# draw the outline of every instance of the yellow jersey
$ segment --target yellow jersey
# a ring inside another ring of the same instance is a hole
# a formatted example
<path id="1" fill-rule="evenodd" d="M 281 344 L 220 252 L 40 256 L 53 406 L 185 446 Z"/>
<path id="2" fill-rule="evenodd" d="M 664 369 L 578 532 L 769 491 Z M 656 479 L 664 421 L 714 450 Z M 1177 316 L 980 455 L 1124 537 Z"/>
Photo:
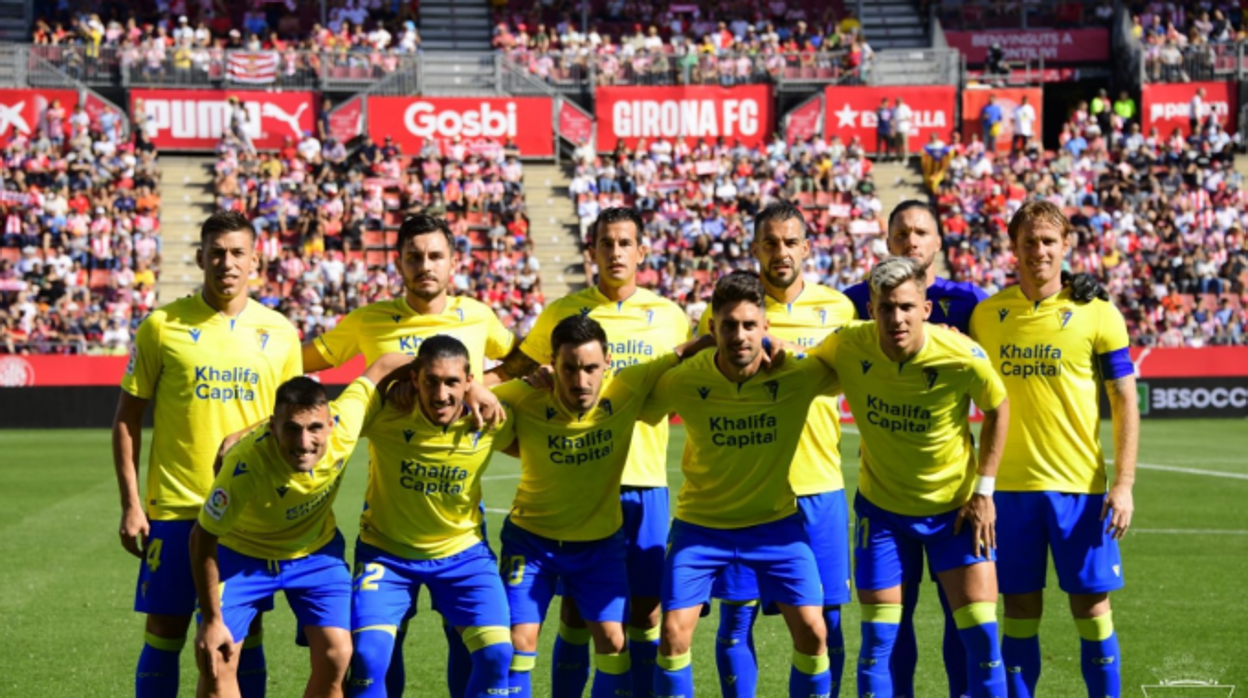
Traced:
<path id="1" fill-rule="evenodd" d="M 562 320 L 571 315 L 586 315 L 600 323 L 606 332 L 613 369 L 647 362 L 672 350 L 690 339 L 690 323 L 683 310 L 674 303 L 646 289 L 639 288 L 628 298 L 618 302 L 609 300 L 596 286 L 560 298 L 545 308 L 521 345 L 521 350 L 540 365 L 553 363 L 550 340 L 553 329 Z M 666 419 L 654 424 L 642 423 L 634 430 L 622 484 L 637 487 L 667 487 L 666 466 L 669 429 Z"/>
<path id="2" fill-rule="evenodd" d="M 649 362 L 626 367 L 604 379 L 596 405 L 584 413 L 569 410 L 553 392 L 535 389 L 520 381 L 511 381 L 495 389 L 496 396 L 512 411 L 521 464 L 521 476 L 509 519 L 519 527 L 543 537 L 565 541 L 590 541 L 608 538 L 623 525 L 620 497 L 621 482 L 633 434 L 649 393 L 665 371 L 677 364 L 676 356 L 670 352 Z"/>
<path id="3" fill-rule="evenodd" d="M 1073 302 L 1068 288 L 1040 302 L 1030 301 L 1017 286 L 1005 289 L 979 304 L 972 317 L 971 332 L 984 348 L 1004 382 L 1010 398 L 1009 434 L 997 480 L 997 489 L 1005 491 L 1054 491 L 1070 493 L 1104 493 L 1107 485 L 1104 455 L 1099 436 L 1099 382 L 1134 375 L 1128 352 L 1129 338 L 1123 315 L 1111 304 L 1098 299 L 1083 305 Z"/>
<path id="4" fill-rule="evenodd" d="M 347 464 L 370 413 L 378 409 L 381 401 L 372 382 L 362 377 L 352 383 L 337 400 L 330 403 L 332 429 L 325 454 L 310 472 L 297 472 L 285 460 L 267 423 L 253 430 L 228 451 L 198 518 L 200 527 L 219 538 L 220 544 L 242 554 L 261 559 L 292 560 L 314 553 L 333 539 L 337 531 L 333 505 Z"/>
<path id="5" fill-rule="evenodd" d="M 1006 398 L 1005 389 L 983 350 L 974 341 L 951 330 L 924 323 L 925 342 L 917 355 L 902 363 L 893 362 L 881 350 L 875 321 L 854 324 L 827 338 L 810 355 L 836 371 L 861 436 L 859 491 L 866 499 L 885 510 L 908 516 L 931 516 L 955 510 L 969 500 L 977 475 L 977 454 L 968 419 L 972 399 L 983 410 L 995 410 Z"/>
<path id="6" fill-rule="evenodd" d="M 728 380 L 715 364 L 716 351 L 703 351 L 663 375 L 654 390 L 643 417 L 650 419 L 675 411 L 682 418 L 687 434 L 681 467 L 686 479 L 678 494 L 676 517 L 693 524 L 720 529 L 738 528 L 771 522 L 797 513 L 796 497 L 788 477 L 812 401 L 819 396 L 833 397 L 838 389 L 832 372 L 815 360 L 791 358 L 770 374 L 761 372 L 741 384 Z"/>
<path id="7" fill-rule="evenodd" d="M 376 413 L 365 426 L 363 433 L 369 440 L 370 464 L 364 511 L 360 522 L 361 541 L 406 559 L 439 559 L 453 555 L 481 542 L 481 476 L 486 472 L 495 448 L 508 446 L 514 439 L 512 416 L 496 431 L 478 431 L 467 417 L 444 427 L 433 424 L 418 406 L 412 413 L 403 413 L 389 405 Z"/>
<path id="8" fill-rule="evenodd" d="M 334 366 L 340 366 L 362 352 L 370 365 L 384 354 L 396 352 L 415 356 L 421 343 L 427 338 L 438 335 L 451 336 L 461 341 L 468 349 L 472 374 L 480 381 L 484 373 L 484 358 L 501 359 L 512 350 L 516 341 L 515 335 L 503 325 L 489 306 L 468 297 L 449 296 L 442 313 L 425 315 L 414 310 L 403 297 L 385 301 L 379 301 L 352 311 L 331 330 L 315 339 L 314 345 L 324 359 Z"/>
<path id="9" fill-rule="evenodd" d="M 842 490 L 844 486 L 839 448 L 841 432 L 838 398 L 819 396 L 811 405 L 790 470 L 790 483 L 798 497 Z M 787 304 L 768 296 L 766 300 L 766 313 L 772 336 L 808 348 L 814 348 L 829 334 L 855 319 L 856 312 L 853 303 L 841 292 L 818 284 L 804 283 L 803 290 L 795 301 Z M 701 317 L 698 328 L 698 335 L 709 333 L 710 307 Z"/>
<path id="10" fill-rule="evenodd" d="M 213 480 L 212 467 L 223 438 L 264 420 L 270 413 L 278 387 L 287 380 L 303 374 L 297 331 L 285 317 L 250 299 L 243 311 L 231 319 L 209 306 L 199 293 L 177 300 L 154 311 L 139 326 L 120 388 L 137 398 L 154 401 L 154 421 L 145 491 L 145 511 L 151 520 L 194 520 Z"/>

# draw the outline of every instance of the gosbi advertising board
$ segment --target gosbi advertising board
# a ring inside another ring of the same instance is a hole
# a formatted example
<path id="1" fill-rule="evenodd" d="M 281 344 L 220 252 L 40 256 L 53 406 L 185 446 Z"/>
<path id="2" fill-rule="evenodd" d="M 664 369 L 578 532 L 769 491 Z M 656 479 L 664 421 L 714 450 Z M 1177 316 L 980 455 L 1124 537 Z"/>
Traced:
<path id="1" fill-rule="evenodd" d="M 1025 96 L 1034 113 L 1032 120 L 1032 134 L 1036 136 L 1040 135 L 1043 122 L 1042 106 L 1043 98 L 1043 90 L 1039 88 L 1005 88 L 1003 89 L 967 89 L 962 92 L 962 133 L 964 142 L 969 143 L 973 134 L 978 134 L 983 138 L 983 126 L 982 113 L 991 96 L 995 98 L 1002 115 L 996 139 L 996 151 L 1009 153 L 1017 128 L 1016 110 L 1022 105 L 1022 100 Z"/>
<path id="2" fill-rule="evenodd" d="M 162 150 L 214 150 L 230 126 L 229 97 L 238 97 L 246 114 L 244 130 L 256 148 L 264 150 L 281 149 L 286 136 L 298 141 L 304 132 L 314 130 L 316 110 L 316 92 L 269 92 L 249 90 L 198 90 L 132 89 L 130 93 L 131 115 L 144 114 L 148 120 L 153 143 Z"/>
<path id="3" fill-rule="evenodd" d="M 596 90 L 595 107 L 598 126 L 597 148 L 600 152 L 613 150 L 621 140 L 630 148 L 642 141 L 685 139 L 692 144 L 701 139 L 713 143 L 721 137 L 730 145 L 738 141 L 748 147 L 763 146 L 774 132 L 775 120 L 771 85 L 742 85 L 728 88 L 715 86 L 610 87 L 601 87 Z"/>
<path id="4" fill-rule="evenodd" d="M 886 98 L 889 109 L 895 109 L 897 97 L 911 110 L 908 149 L 910 153 L 918 153 L 928 141 L 931 133 L 937 133 L 947 143 L 955 126 L 955 88 L 951 86 L 910 87 L 906 86 L 874 87 L 837 87 L 825 88 L 824 111 L 824 136 L 829 140 L 838 135 L 846 145 L 856 136 L 868 152 L 876 152 L 878 129 L 877 111 Z M 898 121 L 894 117 L 893 126 L 898 127 Z"/>
<path id="5" fill-rule="evenodd" d="M 78 102 L 78 92 L 74 90 L 48 89 L 33 90 L 27 89 L 0 89 L 0 136 L 9 137 L 14 130 L 32 140 L 46 125 L 45 121 L 47 109 L 58 100 L 64 111 L 62 122 L 62 129 L 69 129 L 69 118 Z"/>
<path id="6" fill-rule="evenodd" d="M 469 147 L 502 144 L 508 139 L 513 139 L 524 157 L 536 156 L 545 157 L 554 155 L 553 101 L 546 97 L 486 97 L 478 98 L 400 97 L 368 96 L 367 131 L 375 142 L 380 142 L 389 134 L 405 153 L 416 154 L 430 138 L 436 141 L 443 150 L 457 139 Z"/>
<path id="7" fill-rule="evenodd" d="M 1221 126 L 1230 134 L 1236 134 L 1238 125 L 1238 95 L 1236 83 L 1230 82 L 1196 82 L 1168 84 L 1152 83 L 1143 85 L 1141 112 L 1142 131 L 1147 135 L 1152 127 L 1156 127 L 1162 137 L 1169 137 L 1176 128 L 1185 136 L 1190 135 L 1190 122 L 1193 99 L 1201 88 L 1206 92 L 1202 100 L 1205 110 L 1211 110 Z"/>

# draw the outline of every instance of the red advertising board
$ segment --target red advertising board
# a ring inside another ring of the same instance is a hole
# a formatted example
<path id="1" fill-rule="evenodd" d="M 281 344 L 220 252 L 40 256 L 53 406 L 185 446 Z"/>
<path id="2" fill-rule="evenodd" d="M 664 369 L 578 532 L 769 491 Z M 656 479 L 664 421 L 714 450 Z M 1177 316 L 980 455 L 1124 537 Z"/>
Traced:
<path id="1" fill-rule="evenodd" d="M 744 85 L 729 88 L 709 86 L 623 87 L 599 87 L 596 92 L 595 106 L 598 125 L 597 147 L 599 151 L 612 151 L 621 140 L 633 148 L 640 139 L 704 139 L 713 142 L 722 136 L 729 145 L 737 140 L 748 147 L 763 146 L 774 131 L 775 121 L 771 85 Z"/>
<path id="2" fill-rule="evenodd" d="M 962 91 L 962 131 L 964 142 L 970 143 L 972 134 L 983 136 L 981 114 L 982 110 L 988 103 L 990 96 L 995 96 L 1004 118 L 1001 123 L 1001 129 L 997 136 L 997 152 L 1009 152 L 1015 132 L 1015 120 L 1013 116 L 1023 97 L 1027 98 L 1035 113 L 1033 124 L 1033 134 L 1040 135 L 1042 131 L 1043 117 L 1042 110 L 1043 90 L 1039 88 L 1004 88 L 991 90 L 969 89 Z"/>
<path id="3" fill-rule="evenodd" d="M 823 112 L 823 99 L 817 96 L 808 100 L 785 115 L 785 134 L 789 144 L 807 141 L 820 133 L 821 119 Z"/>
<path id="4" fill-rule="evenodd" d="M 247 114 L 246 126 L 247 132 L 256 148 L 269 150 L 281 148 L 285 137 L 300 138 L 303 131 L 315 129 L 316 94 L 312 92 L 271 92 L 236 90 L 193 90 L 131 89 L 130 94 L 132 116 L 142 111 L 155 126 L 154 144 L 159 148 L 169 150 L 213 150 L 219 142 L 223 132 L 228 129 L 228 97 L 238 96 Z"/>
<path id="5" fill-rule="evenodd" d="M 559 130 L 562 137 L 573 143 L 579 144 L 583 142 L 588 142 L 593 136 L 594 121 L 591 117 L 575 107 L 566 100 L 561 100 L 559 110 Z"/>
<path id="6" fill-rule="evenodd" d="M 1084 63 L 1105 61 L 1109 59 L 1110 38 L 1108 30 L 1104 28 L 1072 29 L 999 29 L 970 32 L 946 31 L 945 36 L 949 46 L 963 52 L 969 64 L 978 65 L 984 63 L 988 49 L 995 43 L 999 43 L 1007 61 L 1043 60 L 1047 63 Z"/>
<path id="7" fill-rule="evenodd" d="M 78 102 L 78 94 L 76 90 L 44 89 L 39 90 L 21 89 L 0 89 L 0 134 L 8 136 L 14 128 L 28 137 L 34 137 L 44 124 L 44 114 L 53 101 L 59 100 L 65 111 L 63 125 L 65 129 L 69 128 L 69 117 Z"/>
<path id="8" fill-rule="evenodd" d="M 360 96 L 355 96 L 333 109 L 329 115 L 329 130 L 332 136 L 340 143 L 348 143 L 363 132 L 363 120 L 364 98 Z"/>
<path id="9" fill-rule="evenodd" d="M 955 88 L 951 86 L 930 86 L 926 87 L 827 87 L 824 94 L 825 137 L 829 139 L 839 135 L 846 144 L 855 136 L 860 137 L 863 147 L 869 152 L 875 152 L 877 140 L 877 123 L 876 110 L 886 97 L 891 109 L 899 96 L 912 112 L 912 127 L 909 139 L 909 151 L 914 154 L 920 151 L 932 133 L 936 133 L 948 143 L 955 125 Z"/>
<path id="10" fill-rule="evenodd" d="M 125 356 L 111 356 L 7 355 L 0 357 L 0 388 L 76 386 L 119 386 L 129 359 Z M 346 385 L 361 375 L 366 367 L 363 357 L 359 356 L 342 366 L 316 374 L 319 380 L 328 385 Z"/>
<path id="11" fill-rule="evenodd" d="M 1163 137 L 1168 137 L 1176 127 L 1186 136 L 1190 135 L 1190 114 L 1192 98 L 1202 87 L 1205 91 L 1204 102 L 1207 108 L 1211 108 L 1219 123 L 1231 134 L 1237 133 L 1238 96 L 1237 87 L 1234 82 L 1200 82 L 1192 83 L 1161 84 L 1153 83 L 1143 85 L 1141 114 L 1143 131 L 1147 134 L 1154 125 Z"/>
<path id="12" fill-rule="evenodd" d="M 390 134 L 405 153 L 418 152 L 427 139 L 435 139 L 444 149 L 456 136 L 469 146 L 480 143 L 501 143 L 512 137 L 523 156 L 552 156 L 554 152 L 553 117 L 553 101 L 548 97 L 425 98 L 421 97 L 388 97 L 368 96 L 368 132 L 377 143 Z"/>

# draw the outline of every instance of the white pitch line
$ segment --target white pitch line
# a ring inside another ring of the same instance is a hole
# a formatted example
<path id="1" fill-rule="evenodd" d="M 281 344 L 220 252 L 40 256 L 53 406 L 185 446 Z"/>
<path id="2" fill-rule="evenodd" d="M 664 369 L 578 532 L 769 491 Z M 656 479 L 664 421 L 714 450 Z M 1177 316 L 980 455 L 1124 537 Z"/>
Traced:
<path id="1" fill-rule="evenodd" d="M 1181 535 L 1248 535 L 1248 530 L 1210 529 L 1151 529 L 1131 528 L 1128 533 L 1158 534 Z"/>
<path id="2" fill-rule="evenodd" d="M 1248 474 L 1210 470 L 1144 463 L 1137 463 L 1138 468 L 1143 469 L 1215 477 L 1240 480 L 1248 480 Z"/>
<path id="3" fill-rule="evenodd" d="M 485 508 L 486 513 L 506 514 L 510 513 L 510 509 Z"/>

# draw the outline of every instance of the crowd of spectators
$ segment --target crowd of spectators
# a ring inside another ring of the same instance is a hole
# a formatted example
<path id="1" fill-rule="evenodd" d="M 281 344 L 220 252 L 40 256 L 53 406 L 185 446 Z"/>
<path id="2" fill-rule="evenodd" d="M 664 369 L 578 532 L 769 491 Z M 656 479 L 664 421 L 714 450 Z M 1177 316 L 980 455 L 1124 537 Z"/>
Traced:
<path id="1" fill-rule="evenodd" d="M 871 173 L 872 164 L 856 139 L 848 144 L 835 137 L 829 142 L 819 138 L 791 144 L 778 137 L 759 149 L 723 140 L 641 140 L 631 147 L 621 142 L 614 152 L 600 157 L 587 145 L 576 151 L 574 177 L 569 188 L 585 236 L 602 207 L 625 205 L 638 207 L 646 224 L 644 236 L 649 255 L 639 272 L 639 283 L 687 307 L 695 320 L 706 308 L 716 277 L 737 268 L 752 268 L 753 260 L 748 248 L 756 212 L 779 197 L 799 201 L 806 215 L 812 251 L 803 272 L 810 281 L 843 289 L 864 279 L 866 271 L 887 252 L 881 228 L 882 208 Z M 584 261 L 587 279 L 596 272 L 589 254 Z"/>
<path id="2" fill-rule="evenodd" d="M 967 31 L 972 30 L 1052 27 L 1065 28 L 1080 28 L 1090 26 L 1109 26 L 1114 16 L 1114 0 L 984 0 L 920 0 L 919 5 L 924 14 L 933 6 L 945 30 Z M 1175 3 L 1155 3 L 1159 5 L 1170 5 Z"/>
<path id="3" fill-rule="evenodd" d="M 1197 108 L 1200 116 L 1190 138 L 1179 132 L 1142 131 L 1139 123 L 1104 107 L 1094 111 L 1081 102 L 1063 128 L 1058 151 L 1046 151 L 1034 140 L 1008 153 L 991 153 L 977 136 L 968 144 L 955 136 L 950 144 L 934 137 L 923 156 L 944 231 L 949 265 L 955 279 L 972 282 L 991 292 L 1010 284 L 1014 259 L 1008 242 L 1007 220 L 1029 198 L 1044 198 L 1064 208 L 1074 225 L 1075 241 L 1068 263 L 1071 271 L 1096 274 L 1126 317 L 1133 344 L 1164 347 L 1248 344 L 1248 323 L 1244 314 L 1248 260 L 1244 232 L 1248 227 L 1248 196 L 1242 176 L 1233 169 L 1234 143 L 1210 110 Z"/>
<path id="4" fill-rule="evenodd" d="M 109 108 L 93 119 L 80 104 L 69 110 L 57 99 L 45 107 L 29 133 L 16 126 L 0 140 L 4 157 L 0 165 L 0 218 L 5 222 L 0 250 L 0 353 L 126 353 L 136 324 L 155 306 L 157 274 L 160 266 L 160 176 L 156 150 L 142 134 L 127 139 L 125 117 Z"/>
<path id="5" fill-rule="evenodd" d="M 1145 76 L 1151 82 L 1187 82 L 1213 79 L 1215 72 L 1234 70 L 1237 55 L 1234 43 L 1246 37 L 1242 32 L 1242 15 L 1238 3 L 1172 3 L 1151 2 L 1138 7 L 1131 15 L 1133 35 L 1144 44 Z"/>
<path id="6" fill-rule="evenodd" d="M 427 140 L 419 153 L 405 155 L 389 136 L 379 145 L 366 135 L 352 151 L 327 134 L 305 133 L 301 140 L 288 139 L 277 153 L 254 153 L 245 141 L 227 131 L 219 146 L 213 174 L 217 208 L 242 211 L 254 221 L 262 264 L 252 284 L 259 301 L 287 315 L 306 339 L 331 329 L 344 314 L 361 305 L 403 295 L 403 282 L 396 263 L 397 228 L 404 216 L 420 211 L 444 217 L 451 223 L 460 260 L 453 274 L 453 293 L 475 297 L 490 305 L 510 324 L 527 330 L 543 305 L 538 263 L 532 254 L 519 153 L 512 143 Z"/>

